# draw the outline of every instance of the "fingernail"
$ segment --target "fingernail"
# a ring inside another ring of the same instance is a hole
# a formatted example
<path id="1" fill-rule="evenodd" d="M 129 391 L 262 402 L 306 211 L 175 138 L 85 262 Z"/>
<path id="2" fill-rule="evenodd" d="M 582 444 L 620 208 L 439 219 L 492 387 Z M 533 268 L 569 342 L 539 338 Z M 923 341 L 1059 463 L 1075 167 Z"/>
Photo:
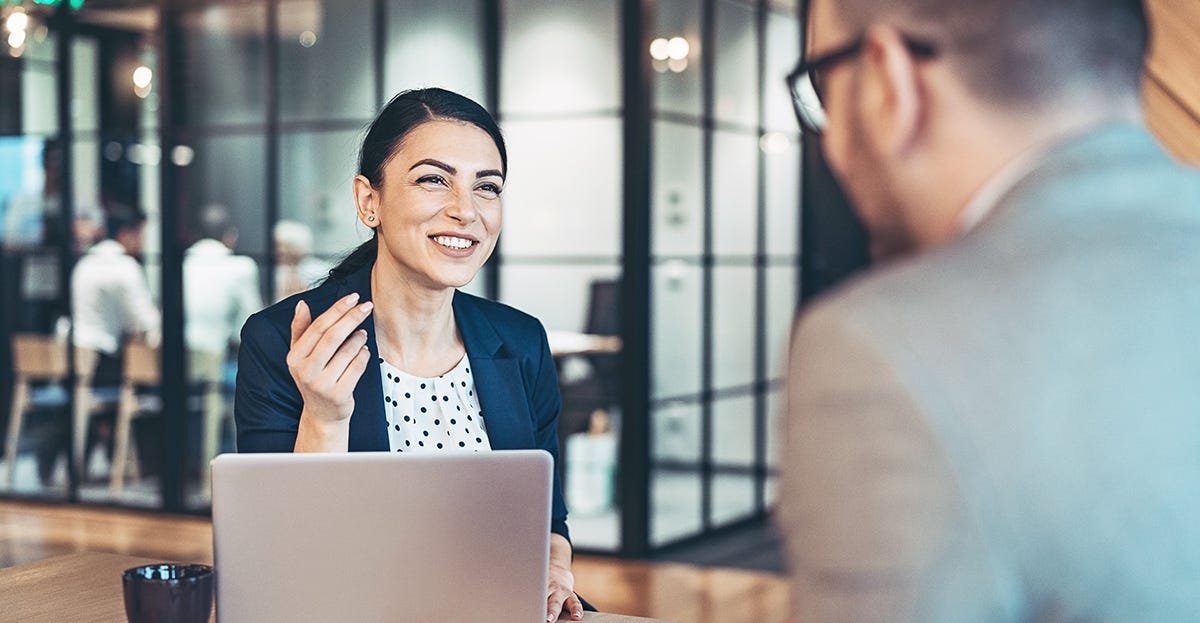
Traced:
<path id="1" fill-rule="evenodd" d="M 373 309 L 373 304 L 370 300 L 366 302 L 361 304 L 358 308 L 359 311 L 364 314 L 368 313 Z"/>
<path id="2" fill-rule="evenodd" d="M 307 306 L 306 302 L 302 299 L 300 300 L 299 300 L 296 306 L 296 310 L 298 311 L 302 308 L 307 308 Z"/>
<path id="3" fill-rule="evenodd" d="M 357 293 L 352 293 L 347 296 L 344 300 L 347 307 L 353 306 L 359 299 L 360 295 Z"/>

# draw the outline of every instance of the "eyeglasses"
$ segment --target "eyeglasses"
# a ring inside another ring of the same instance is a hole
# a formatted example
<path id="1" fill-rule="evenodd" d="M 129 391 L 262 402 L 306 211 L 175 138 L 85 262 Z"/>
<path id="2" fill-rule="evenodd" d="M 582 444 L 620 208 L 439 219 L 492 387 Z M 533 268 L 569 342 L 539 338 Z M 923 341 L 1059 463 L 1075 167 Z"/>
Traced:
<path id="1" fill-rule="evenodd" d="M 825 109 L 822 103 L 823 80 L 821 71 L 826 71 L 834 66 L 859 54 L 863 50 L 864 39 L 860 37 L 853 42 L 843 47 L 807 61 L 802 60 L 786 78 L 792 97 L 794 111 L 803 130 L 819 136 L 827 125 L 827 119 Z M 938 49 L 932 44 L 906 37 L 902 41 L 914 56 L 925 59 L 933 58 L 938 55 Z"/>

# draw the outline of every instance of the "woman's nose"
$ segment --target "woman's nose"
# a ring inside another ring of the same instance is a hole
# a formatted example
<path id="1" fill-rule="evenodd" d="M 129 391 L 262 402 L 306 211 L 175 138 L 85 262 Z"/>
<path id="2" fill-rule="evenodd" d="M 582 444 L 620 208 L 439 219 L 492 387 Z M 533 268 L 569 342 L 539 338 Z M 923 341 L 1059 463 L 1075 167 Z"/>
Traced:
<path id="1" fill-rule="evenodd" d="M 460 222 L 467 223 L 474 222 L 478 217 L 478 212 L 476 208 L 473 194 L 468 190 L 455 189 L 450 195 L 448 204 L 445 209 L 448 216 Z"/>

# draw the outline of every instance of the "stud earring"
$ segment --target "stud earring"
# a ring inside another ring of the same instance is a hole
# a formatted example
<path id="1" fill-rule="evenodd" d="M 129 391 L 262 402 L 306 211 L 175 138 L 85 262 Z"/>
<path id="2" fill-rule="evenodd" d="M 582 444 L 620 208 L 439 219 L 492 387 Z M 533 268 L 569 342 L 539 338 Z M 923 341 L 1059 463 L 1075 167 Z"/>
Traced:
<path id="1" fill-rule="evenodd" d="M 370 222 L 374 222 L 375 221 L 375 217 L 373 216 L 369 216 L 367 220 Z"/>

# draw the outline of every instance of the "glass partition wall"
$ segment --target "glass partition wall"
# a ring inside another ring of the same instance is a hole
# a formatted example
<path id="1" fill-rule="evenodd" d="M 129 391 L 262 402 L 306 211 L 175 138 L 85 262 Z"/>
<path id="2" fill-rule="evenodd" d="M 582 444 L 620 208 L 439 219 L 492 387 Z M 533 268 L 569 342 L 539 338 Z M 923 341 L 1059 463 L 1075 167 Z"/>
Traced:
<path id="1" fill-rule="evenodd" d="M 497 115 L 510 146 L 504 232 L 496 253 L 467 291 L 506 302 L 539 318 L 549 331 L 564 400 L 559 435 L 564 483 L 577 550 L 642 555 L 766 514 L 774 499 L 774 425 L 786 339 L 798 291 L 800 148 L 782 78 L 798 57 L 800 30 L 796 2 L 711 0 L 176 0 L 167 3 L 93 0 L 80 11 L 5 4 L 5 16 L 28 11 L 31 25 L 23 49 L 5 48 L 0 71 L 0 162 L 20 175 L 0 181 L 4 237 L 0 359 L 13 374 L 0 380 L 0 410 L 11 422 L 14 405 L 25 413 L 10 460 L 0 466 L 0 493 L 199 512 L 208 509 L 207 460 L 233 449 L 232 396 L 239 328 L 246 315 L 316 281 L 370 232 L 358 223 L 350 193 L 359 142 L 376 109 L 402 89 L 439 85 L 474 97 Z M 111 385 L 91 382 L 89 362 L 65 357 L 62 374 L 33 378 L 15 360 L 17 347 L 63 348 L 78 325 L 68 285 L 84 254 L 105 236 L 100 222 L 130 206 L 146 216 L 143 247 L 134 255 L 162 330 L 140 352 L 123 347 Z"/>
<path id="2" fill-rule="evenodd" d="M 138 416 L 161 408 L 156 379 L 141 374 L 157 374 L 156 346 L 161 320 L 157 299 L 159 172 L 161 153 L 156 132 L 157 97 L 150 89 L 156 55 L 146 36 L 154 30 L 155 12 L 122 11 L 119 15 L 26 3 L 6 3 L 0 9 L 5 44 L 0 69 L 0 167 L 0 229 L 3 240 L 3 270 L 0 276 L 0 346 L 5 444 L 0 490 L 18 494 L 155 508 L 162 504 L 153 454 L 161 444 Z M 138 340 L 120 344 L 113 335 L 123 327 Z"/>

